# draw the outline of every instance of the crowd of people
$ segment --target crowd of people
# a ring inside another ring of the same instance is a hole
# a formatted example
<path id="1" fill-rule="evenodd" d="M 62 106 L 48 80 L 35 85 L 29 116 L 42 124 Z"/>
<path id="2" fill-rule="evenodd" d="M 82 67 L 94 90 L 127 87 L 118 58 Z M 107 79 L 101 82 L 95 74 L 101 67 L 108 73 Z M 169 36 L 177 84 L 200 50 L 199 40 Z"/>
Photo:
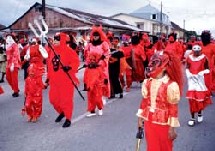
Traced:
<path id="1" fill-rule="evenodd" d="M 1 76 L 0 83 L 4 82 L 5 74 L 6 79 L 12 90 L 12 97 L 19 97 L 20 93 L 18 75 L 19 69 L 23 68 L 24 72 L 25 87 L 24 90 L 25 98 L 22 113 L 27 115 L 28 122 L 36 122 L 42 113 L 42 91 L 49 86 L 49 100 L 58 114 L 55 122 L 59 122 L 65 117 L 65 121 L 62 127 L 70 127 L 73 110 L 73 101 L 74 89 L 78 90 L 79 79 L 76 75 L 79 69 L 80 60 L 76 49 L 81 49 L 81 61 L 85 61 L 82 68 L 85 68 L 83 77 L 84 89 L 87 93 L 87 105 L 86 109 L 88 112 L 87 117 L 98 115 L 102 116 L 105 102 L 109 99 L 117 97 L 122 100 L 124 91 L 130 92 L 133 82 L 141 83 L 142 87 L 141 93 L 143 97 L 137 113 L 138 119 L 138 132 L 137 137 L 141 138 L 145 130 L 148 151 L 160 150 L 163 151 L 171 151 L 173 147 L 173 142 L 177 136 L 175 128 L 180 126 L 178 116 L 178 104 L 182 93 L 184 80 L 182 70 L 185 70 L 188 88 L 186 95 L 189 103 L 191 117 L 188 121 L 188 125 L 192 126 L 203 121 L 203 111 L 208 105 L 212 103 L 211 97 L 215 89 L 215 70 L 214 66 L 215 52 L 215 45 L 213 42 L 209 31 L 203 31 L 201 35 L 201 42 L 193 35 L 187 43 L 177 39 L 177 35 L 173 32 L 167 36 L 162 35 L 153 42 L 147 33 L 137 32 L 116 36 L 110 31 L 105 33 L 101 26 L 93 26 L 89 36 L 89 40 L 85 45 L 76 41 L 75 37 L 63 32 L 56 33 L 54 37 L 49 37 L 45 45 L 38 37 L 34 37 L 29 40 L 17 39 L 15 33 L 10 33 L 0 40 L 1 45 L 0 50 L 0 68 Z M 47 71 L 47 78 L 44 82 L 42 78 Z M 5 92 L 0 86 L 0 94 Z M 195 113 L 197 113 L 197 122 L 196 120 Z"/>

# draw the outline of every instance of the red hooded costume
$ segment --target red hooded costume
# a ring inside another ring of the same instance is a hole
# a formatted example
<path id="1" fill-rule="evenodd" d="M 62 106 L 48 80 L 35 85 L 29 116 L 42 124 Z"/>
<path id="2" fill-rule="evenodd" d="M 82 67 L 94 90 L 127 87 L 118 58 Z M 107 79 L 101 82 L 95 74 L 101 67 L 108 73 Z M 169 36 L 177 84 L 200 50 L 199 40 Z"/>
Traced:
<path id="1" fill-rule="evenodd" d="M 78 79 L 76 76 L 77 71 L 79 66 L 79 59 L 77 53 L 73 50 L 67 45 L 67 41 L 69 41 L 69 37 L 67 34 L 63 33 L 59 33 L 57 36 L 61 39 L 60 40 L 59 44 L 55 44 L 54 43 L 53 48 L 57 54 L 55 55 L 52 50 L 49 50 L 48 69 L 48 76 L 50 88 L 49 95 L 49 99 L 54 108 L 59 114 L 63 114 L 66 118 L 67 120 L 71 121 L 73 110 L 73 104 L 74 86 L 68 76 L 62 68 L 62 65 L 60 64 L 58 59 L 61 59 L 60 60 L 64 66 L 66 66 L 70 68 L 71 69 L 67 71 L 71 77 L 75 84 L 78 84 Z M 58 54 L 59 58 L 55 56 Z"/>

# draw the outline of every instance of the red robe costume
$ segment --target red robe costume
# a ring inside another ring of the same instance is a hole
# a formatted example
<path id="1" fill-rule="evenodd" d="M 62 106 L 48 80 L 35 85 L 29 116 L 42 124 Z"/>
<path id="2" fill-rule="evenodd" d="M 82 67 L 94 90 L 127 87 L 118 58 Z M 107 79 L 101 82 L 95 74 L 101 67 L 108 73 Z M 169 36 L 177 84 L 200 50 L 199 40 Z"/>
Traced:
<path id="1" fill-rule="evenodd" d="M 167 43 L 165 50 L 166 51 L 170 52 L 174 54 L 181 60 L 183 59 L 183 56 L 184 52 L 183 48 L 180 43 L 176 41 L 177 42 L 171 43 Z"/>
<path id="2" fill-rule="evenodd" d="M 71 121 L 73 110 L 73 106 L 74 86 L 71 80 L 62 68 L 61 64 L 59 64 L 59 67 L 57 71 L 54 71 L 53 59 L 55 55 L 54 54 L 52 50 L 49 50 L 48 69 L 49 84 L 50 88 L 49 93 L 49 99 L 54 108 L 59 114 L 64 113 L 64 114 L 66 118 L 67 119 Z M 71 70 L 68 71 L 69 76 L 70 75 L 73 80 L 75 84 L 78 84 L 78 79 L 76 76 L 77 71 L 79 66 L 79 58 L 76 52 L 69 47 L 66 43 L 66 41 L 69 41 L 69 36 L 63 33 L 60 33 L 60 44 L 56 45 L 53 45 L 53 47 L 56 52 L 60 57 L 60 59 L 63 65 L 71 67 Z"/>
<path id="3" fill-rule="evenodd" d="M 196 113 L 202 110 L 208 105 L 212 103 L 210 96 L 211 96 L 210 92 L 206 86 L 205 83 L 205 79 L 204 74 L 209 74 L 210 70 L 205 68 L 205 63 L 207 63 L 207 59 L 205 55 L 203 54 L 197 57 L 196 57 L 193 55 L 189 55 L 187 61 L 187 63 L 188 69 L 186 69 L 186 73 L 188 84 L 188 90 L 186 96 L 187 97 L 189 101 L 190 111 L 192 113 Z"/>
<path id="4" fill-rule="evenodd" d="M 39 50 L 40 48 L 38 47 L 42 47 L 37 44 L 29 47 L 28 52 L 29 50 L 30 60 L 30 64 L 28 68 L 28 76 L 25 81 L 25 110 L 28 116 L 28 120 L 31 121 L 36 122 L 42 113 L 42 91 L 44 87 L 42 80 L 42 76 L 44 72 L 43 57 Z"/>
<path id="5" fill-rule="evenodd" d="M 18 93 L 19 92 L 18 81 L 18 71 L 20 67 L 20 56 L 18 48 L 18 46 L 15 42 L 8 47 L 6 49 L 7 62 L 6 67 L 6 78 L 9 84 L 14 92 L 14 93 Z"/>
<path id="6" fill-rule="evenodd" d="M 140 45 L 142 44 L 138 44 L 136 45 L 132 45 L 132 79 L 133 81 L 137 81 L 139 82 L 144 80 L 145 79 L 144 70 L 145 70 L 144 66 L 143 61 L 145 61 L 146 57 L 144 50 L 144 47 Z"/>
<path id="7" fill-rule="evenodd" d="M 125 67 L 125 72 L 126 84 L 125 83 L 124 76 L 124 72 L 121 72 L 120 77 L 120 81 L 122 85 L 123 88 L 126 85 L 126 90 L 129 91 L 132 84 L 132 67 L 131 69 L 132 63 L 132 56 L 131 49 L 132 51 L 131 45 L 128 44 L 128 46 L 124 46 L 120 48 L 123 52 L 125 61 L 126 61 L 125 65 L 126 69 Z"/>
<path id="8" fill-rule="evenodd" d="M 92 67 L 94 68 L 88 67 L 86 68 L 84 74 L 84 83 L 86 84 L 88 92 L 87 90 L 88 105 L 87 110 L 87 111 L 92 112 L 94 112 L 96 108 L 96 107 L 100 110 L 104 109 L 103 108 L 102 93 L 102 87 L 104 83 L 105 75 L 104 75 L 102 67 L 98 66 L 99 67 Z M 91 53 L 90 56 L 93 55 L 94 59 L 95 57 L 95 62 L 99 61 L 98 60 L 101 56 L 96 54 Z"/>
<path id="9" fill-rule="evenodd" d="M 211 90 L 209 91 L 215 91 L 215 44 L 211 43 L 205 46 L 202 46 L 202 53 L 205 54 L 208 59 L 209 63 L 210 74 L 206 75 L 208 76 L 207 79 L 206 83 L 207 87 Z"/>

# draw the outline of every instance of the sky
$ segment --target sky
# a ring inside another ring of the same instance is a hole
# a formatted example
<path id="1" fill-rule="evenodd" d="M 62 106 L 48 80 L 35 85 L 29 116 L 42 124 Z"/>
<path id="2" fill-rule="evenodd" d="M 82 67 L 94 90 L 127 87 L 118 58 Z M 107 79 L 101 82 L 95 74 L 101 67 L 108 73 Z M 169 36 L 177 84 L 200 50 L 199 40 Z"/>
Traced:
<path id="1" fill-rule="evenodd" d="M 199 33 L 203 30 L 210 30 L 215 33 L 215 10 L 214 12 L 215 5 L 214 0 L 162 0 L 162 8 L 163 12 L 169 16 L 170 20 L 174 22 L 184 29 L 184 26 L 186 30 L 193 30 Z M 161 8 L 161 0 L 46 0 L 46 3 L 50 5 L 57 6 L 66 7 L 86 12 L 107 16 L 110 16 L 119 13 L 131 13 L 139 8 L 149 4 L 149 3 L 153 6 L 159 9 Z M 0 12 L 1 16 L 0 19 L 0 23 L 7 26 L 11 24 L 22 15 L 36 2 L 42 3 L 42 0 L 0 0 Z"/>

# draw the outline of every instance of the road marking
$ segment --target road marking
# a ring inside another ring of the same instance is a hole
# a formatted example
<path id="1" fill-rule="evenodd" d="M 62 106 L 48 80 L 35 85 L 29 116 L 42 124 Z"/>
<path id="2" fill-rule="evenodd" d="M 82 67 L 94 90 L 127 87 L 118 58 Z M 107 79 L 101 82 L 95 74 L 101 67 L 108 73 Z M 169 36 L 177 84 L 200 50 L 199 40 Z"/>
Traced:
<path id="1" fill-rule="evenodd" d="M 88 113 L 89 112 L 85 112 L 85 113 L 80 115 L 72 120 L 71 122 L 72 124 L 76 123 L 85 118 Z M 105 106 L 114 102 L 118 100 L 122 100 L 119 98 L 113 98 L 115 99 L 108 100 L 106 104 L 103 106 Z M 124 96 L 128 94 L 127 92 L 124 92 L 123 95 Z"/>

